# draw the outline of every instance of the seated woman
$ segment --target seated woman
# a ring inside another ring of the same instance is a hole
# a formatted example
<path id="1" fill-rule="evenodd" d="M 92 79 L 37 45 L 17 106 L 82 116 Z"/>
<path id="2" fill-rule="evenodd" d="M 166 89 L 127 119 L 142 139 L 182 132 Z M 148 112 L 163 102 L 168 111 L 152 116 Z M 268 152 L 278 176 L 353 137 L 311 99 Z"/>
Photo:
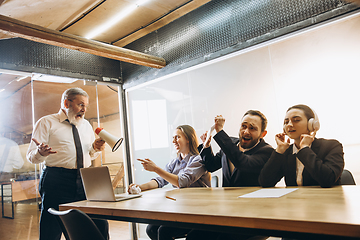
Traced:
<path id="1" fill-rule="evenodd" d="M 206 170 L 204 165 L 202 162 L 197 148 L 198 144 L 198 139 L 195 131 L 190 125 L 181 125 L 176 128 L 173 137 L 173 141 L 175 148 L 177 151 L 177 157 L 168 163 L 164 169 L 157 166 L 154 162 L 149 159 L 138 159 L 142 164 L 145 170 L 157 173 L 159 176 L 146 183 L 138 185 L 136 184 L 131 184 L 128 190 L 130 194 L 132 187 L 139 187 L 143 191 L 156 188 L 160 188 L 170 183 L 176 188 L 195 187 L 210 187 L 210 182 L 211 178 L 210 173 Z M 146 231 L 148 235 L 152 240 L 163 239 L 173 239 L 174 237 L 183 236 L 191 230 L 172 227 L 155 225 L 150 224 L 147 227 Z"/>
<path id="2" fill-rule="evenodd" d="M 274 187 L 284 175 L 286 186 L 306 186 L 319 185 L 322 187 L 330 187 L 340 184 L 340 177 L 344 168 L 343 147 L 337 140 L 319 139 L 314 137 L 320 126 L 316 113 L 309 107 L 305 105 L 296 105 L 289 108 L 286 113 L 284 123 L 284 133 L 280 133 L 275 136 L 277 147 L 261 171 L 259 178 L 260 185 L 264 187 Z M 294 143 L 290 145 L 290 139 L 294 140 Z M 285 135 L 291 138 L 286 140 Z"/>

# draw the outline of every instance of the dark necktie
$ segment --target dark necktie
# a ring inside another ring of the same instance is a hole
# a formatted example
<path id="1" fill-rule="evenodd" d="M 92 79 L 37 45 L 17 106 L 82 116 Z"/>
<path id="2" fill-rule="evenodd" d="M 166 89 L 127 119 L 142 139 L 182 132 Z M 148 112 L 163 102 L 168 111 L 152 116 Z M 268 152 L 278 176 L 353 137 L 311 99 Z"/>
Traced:
<path id="1" fill-rule="evenodd" d="M 72 127 L 73 136 L 75 144 L 76 150 L 77 170 L 78 169 L 83 168 L 83 153 L 80 139 L 78 131 L 75 125 L 70 123 Z M 66 121 L 70 122 L 69 121 L 68 118 Z"/>

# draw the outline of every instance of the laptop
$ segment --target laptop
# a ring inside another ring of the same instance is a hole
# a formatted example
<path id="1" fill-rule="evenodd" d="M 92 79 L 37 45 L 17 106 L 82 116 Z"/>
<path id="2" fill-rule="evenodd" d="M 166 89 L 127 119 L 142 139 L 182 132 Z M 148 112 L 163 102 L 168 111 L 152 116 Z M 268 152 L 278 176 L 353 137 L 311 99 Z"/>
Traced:
<path id="1" fill-rule="evenodd" d="M 139 197 L 142 195 L 140 194 L 116 194 L 115 196 L 113 189 L 110 175 L 109 170 L 107 166 L 103 166 L 101 167 L 80 168 L 80 172 L 87 200 L 94 201 L 107 201 L 109 202 L 122 201 Z"/>

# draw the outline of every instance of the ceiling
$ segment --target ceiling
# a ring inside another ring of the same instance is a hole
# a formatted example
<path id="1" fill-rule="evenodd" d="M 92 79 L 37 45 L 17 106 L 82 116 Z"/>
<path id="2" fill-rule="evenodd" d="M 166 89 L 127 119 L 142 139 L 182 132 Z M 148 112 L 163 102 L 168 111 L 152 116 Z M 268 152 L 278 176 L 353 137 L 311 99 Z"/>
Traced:
<path id="1" fill-rule="evenodd" d="M 59 0 L 55 1 L 51 0 L 0 0 L 0 14 L 9 17 L 29 23 L 44 27 L 49 29 L 84 37 L 122 47 L 161 27 L 195 9 L 210 1 L 211 0 L 123 0 Z M 97 35 L 92 34 L 93 31 L 100 28 L 101 31 Z M 10 38 L 10 35 L 0 34 L 0 38 Z M 111 21 L 111 26 L 105 26 L 103 25 Z"/>

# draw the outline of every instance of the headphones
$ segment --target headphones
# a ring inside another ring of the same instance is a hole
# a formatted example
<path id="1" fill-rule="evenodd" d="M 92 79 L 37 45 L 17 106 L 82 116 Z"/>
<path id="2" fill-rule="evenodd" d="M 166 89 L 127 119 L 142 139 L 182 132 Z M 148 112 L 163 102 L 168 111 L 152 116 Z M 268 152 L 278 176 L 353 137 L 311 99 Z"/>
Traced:
<path id="1" fill-rule="evenodd" d="M 310 118 L 308 121 L 308 126 L 307 126 L 309 131 L 311 132 L 318 131 L 320 128 L 320 124 L 319 119 L 315 111 L 309 107 L 313 113 L 314 114 L 314 118 Z M 286 132 L 285 129 L 285 125 L 284 123 L 283 128 L 284 132 Z"/>
<path id="2" fill-rule="evenodd" d="M 308 130 L 311 132 L 318 131 L 320 128 L 320 124 L 319 119 L 316 113 L 313 109 L 310 108 L 314 114 L 315 117 L 314 118 L 310 118 L 308 121 Z"/>

